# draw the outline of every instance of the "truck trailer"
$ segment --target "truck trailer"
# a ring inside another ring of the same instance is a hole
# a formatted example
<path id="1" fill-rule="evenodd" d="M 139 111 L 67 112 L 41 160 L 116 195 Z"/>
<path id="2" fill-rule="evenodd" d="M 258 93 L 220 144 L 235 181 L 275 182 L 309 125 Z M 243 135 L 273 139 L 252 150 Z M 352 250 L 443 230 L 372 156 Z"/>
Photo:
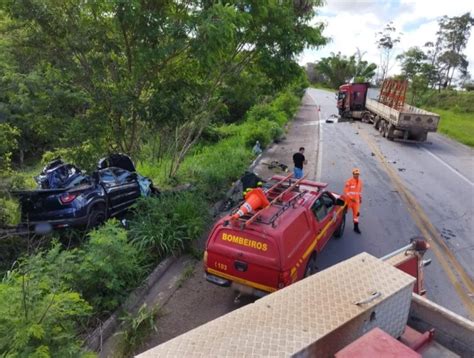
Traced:
<path id="1" fill-rule="evenodd" d="M 339 89 L 337 106 L 341 117 L 360 119 L 372 123 L 377 130 L 385 137 L 390 140 L 397 140 L 422 142 L 426 140 L 428 132 L 436 132 L 440 119 L 440 115 L 404 103 L 404 92 L 396 89 L 393 91 L 387 90 L 381 93 L 378 100 L 368 98 L 367 93 L 369 87 L 369 83 L 356 83 L 352 84 L 344 84 Z M 389 87 L 385 82 L 382 89 Z"/>

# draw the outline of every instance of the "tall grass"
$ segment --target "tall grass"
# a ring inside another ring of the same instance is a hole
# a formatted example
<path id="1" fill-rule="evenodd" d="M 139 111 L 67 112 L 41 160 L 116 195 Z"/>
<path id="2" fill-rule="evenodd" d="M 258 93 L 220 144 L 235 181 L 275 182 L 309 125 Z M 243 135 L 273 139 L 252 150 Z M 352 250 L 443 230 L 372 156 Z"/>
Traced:
<path id="1" fill-rule="evenodd" d="M 445 110 L 437 108 L 429 108 L 430 111 L 439 114 L 441 118 L 438 130 L 449 137 L 469 146 L 474 147 L 474 117 L 473 113 L 457 113 L 452 110 Z"/>
<path id="2" fill-rule="evenodd" d="M 129 234 L 131 239 L 131 243 L 150 261 L 154 262 L 172 253 L 182 250 L 192 241 L 198 238 L 204 230 L 209 218 L 208 210 L 206 202 L 201 194 L 197 192 L 182 192 L 180 193 L 170 193 L 164 194 L 157 198 L 145 198 L 138 201 L 135 206 L 136 211 L 140 214 L 131 219 Z"/>
<path id="3" fill-rule="evenodd" d="M 245 146 L 241 137 L 237 136 L 231 138 L 225 139 L 214 145 L 205 147 L 186 159 L 181 168 L 179 175 L 185 178 L 189 178 L 196 183 L 200 191 L 204 193 L 208 200 L 214 200 L 218 198 L 230 183 L 242 175 L 251 160 L 252 156 L 250 147 Z"/>

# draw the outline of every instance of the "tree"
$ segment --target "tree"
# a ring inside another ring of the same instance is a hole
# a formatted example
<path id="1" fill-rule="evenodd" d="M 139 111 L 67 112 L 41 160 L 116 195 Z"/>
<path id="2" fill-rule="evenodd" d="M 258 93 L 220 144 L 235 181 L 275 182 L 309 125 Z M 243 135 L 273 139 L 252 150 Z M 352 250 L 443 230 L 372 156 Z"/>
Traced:
<path id="1" fill-rule="evenodd" d="M 444 89 L 451 85 L 454 74 L 459 69 L 462 73 L 467 71 L 468 63 L 466 56 L 462 52 L 466 47 L 470 34 L 471 27 L 474 23 L 474 18 L 468 13 L 465 14 L 457 17 L 451 17 L 443 16 L 439 21 L 439 27 L 437 43 L 439 43 L 442 49 L 437 59 L 440 73 L 440 84 Z"/>
<path id="2" fill-rule="evenodd" d="M 380 51 L 380 59 L 379 72 L 377 77 L 379 81 L 383 81 L 386 77 L 388 72 L 390 69 L 390 63 L 392 59 L 393 51 L 395 45 L 400 42 L 401 33 L 397 34 L 397 30 L 393 23 L 394 22 L 389 22 L 382 31 L 376 33 L 376 43 L 377 47 Z"/>
<path id="3" fill-rule="evenodd" d="M 419 47 L 412 47 L 405 52 L 397 56 L 397 59 L 401 61 L 402 76 L 409 80 L 412 91 L 412 96 L 411 101 L 413 104 L 416 99 L 417 95 L 424 93 L 428 88 L 430 82 L 435 75 L 435 67 L 429 62 L 429 58 Z"/>
<path id="4" fill-rule="evenodd" d="M 18 64 L 25 58 L 30 62 L 27 66 L 19 66 L 18 72 L 25 73 L 46 65 L 61 73 L 63 82 L 84 98 L 77 107 L 82 122 L 100 123 L 106 129 L 99 139 L 113 150 L 120 150 L 132 154 L 137 153 L 145 134 L 155 129 L 161 146 L 167 147 L 171 159 L 170 175 L 175 175 L 183 158 L 199 139 L 203 130 L 222 107 L 225 95 L 233 91 L 222 91 L 247 71 L 247 75 L 256 71 L 266 77 L 269 84 L 264 90 L 273 92 L 282 88 L 301 73 L 294 57 L 307 46 L 321 46 L 327 41 L 322 35 L 323 25 L 310 26 L 315 7 L 322 5 L 320 0 L 286 2 L 276 1 L 235 0 L 224 3 L 211 1 L 102 1 L 9 0 L 2 5 L 14 24 L 5 31 L 16 40 L 8 45 Z"/>
<path id="5" fill-rule="evenodd" d="M 317 64 L 315 68 L 318 72 L 322 74 L 326 81 L 331 87 L 336 88 L 343 84 L 348 82 L 352 79 L 356 82 L 368 82 L 375 74 L 376 65 L 372 63 L 369 65 L 367 61 L 363 61 L 360 54 L 356 60 L 356 55 L 348 57 L 339 53 L 336 54 L 332 53 L 330 57 L 322 58 Z"/>
<path id="6" fill-rule="evenodd" d="M 354 82 L 358 82 L 360 83 L 364 82 L 368 82 L 375 76 L 375 72 L 377 68 L 377 64 L 371 63 L 370 64 L 366 61 L 362 60 L 362 56 L 358 50 L 357 54 L 357 57 L 355 65 Z"/>

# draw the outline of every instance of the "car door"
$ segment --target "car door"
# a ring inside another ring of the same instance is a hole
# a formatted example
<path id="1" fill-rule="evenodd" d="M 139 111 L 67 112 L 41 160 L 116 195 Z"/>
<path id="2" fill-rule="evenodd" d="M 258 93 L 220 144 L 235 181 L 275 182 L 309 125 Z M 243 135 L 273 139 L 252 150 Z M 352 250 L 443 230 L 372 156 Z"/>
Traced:
<path id="1" fill-rule="evenodd" d="M 119 190 L 117 181 L 114 174 L 110 168 L 106 168 L 98 171 L 97 173 L 100 184 L 102 185 L 106 193 L 107 201 L 107 208 L 108 216 L 113 216 L 116 211 L 117 199 L 119 195 L 118 189 Z"/>
<path id="2" fill-rule="evenodd" d="M 118 213 L 125 210 L 133 204 L 140 196 L 140 189 L 136 173 L 125 170 L 121 168 L 114 167 L 110 168 L 114 175 L 116 179 L 116 187 L 114 191 L 114 211 Z"/>
<path id="3" fill-rule="evenodd" d="M 325 192 L 318 197 L 312 205 L 311 210 L 313 213 L 316 223 L 317 246 L 315 247 L 319 253 L 332 235 L 334 231 L 333 212 L 334 206 L 334 202 L 332 198 Z"/>

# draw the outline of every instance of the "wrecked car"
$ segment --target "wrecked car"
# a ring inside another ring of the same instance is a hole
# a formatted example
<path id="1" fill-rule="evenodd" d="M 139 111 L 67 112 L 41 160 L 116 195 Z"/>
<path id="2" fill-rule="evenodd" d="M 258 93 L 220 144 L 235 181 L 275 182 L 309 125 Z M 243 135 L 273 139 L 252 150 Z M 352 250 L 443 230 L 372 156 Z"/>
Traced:
<path id="1" fill-rule="evenodd" d="M 123 213 L 134 204 L 139 197 L 159 194 L 159 190 L 154 187 L 151 180 L 138 174 L 132 161 L 129 157 L 123 154 L 114 154 L 100 160 L 96 170 L 90 175 L 83 172 L 77 167 L 70 163 L 66 163 L 59 159 L 49 162 L 35 179 L 38 185 L 38 190 L 18 191 L 12 193 L 19 198 L 21 210 L 21 219 L 23 223 L 33 228 L 37 225 L 50 224 L 52 228 L 79 227 L 92 228 L 97 226 L 109 218 Z"/>

